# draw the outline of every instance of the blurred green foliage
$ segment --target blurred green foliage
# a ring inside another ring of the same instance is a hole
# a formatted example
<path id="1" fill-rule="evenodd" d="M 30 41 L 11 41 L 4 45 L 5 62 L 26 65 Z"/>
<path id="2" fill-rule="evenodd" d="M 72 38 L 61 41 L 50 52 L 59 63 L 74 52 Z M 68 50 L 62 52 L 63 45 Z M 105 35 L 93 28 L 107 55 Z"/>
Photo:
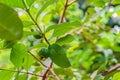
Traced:
<path id="1" fill-rule="evenodd" d="M 29 52 L 29 51 L 33 53 L 41 62 L 48 66 L 49 58 L 56 64 L 53 64 L 53 70 L 57 75 L 60 79 L 67 80 L 120 80 L 120 72 L 118 69 L 106 75 L 102 75 L 103 72 L 107 70 L 120 63 L 120 4 L 120 0 L 78 0 L 69 6 L 67 8 L 64 17 L 63 23 L 59 24 L 58 23 L 64 8 L 65 0 L 0 0 L 0 80 L 39 80 L 41 77 L 37 76 L 18 72 L 23 71 L 30 72 L 34 74 L 40 73 L 45 70 L 43 66 L 37 61 L 35 59 Z M 31 18 L 30 14 L 38 24 L 41 30 L 41 32 L 39 29 Z M 50 77 L 49 80 L 55 80 L 54 77 Z M 46 42 L 45 37 L 49 41 L 48 45 Z M 74 0 L 68 0 L 68 2 L 72 2 Z M 23 5 L 25 1 L 26 6 Z M 42 31 L 45 34 L 41 34 Z M 1 70 L 5 68 L 7 70 Z M 49 75 L 53 75 L 50 72 Z"/>

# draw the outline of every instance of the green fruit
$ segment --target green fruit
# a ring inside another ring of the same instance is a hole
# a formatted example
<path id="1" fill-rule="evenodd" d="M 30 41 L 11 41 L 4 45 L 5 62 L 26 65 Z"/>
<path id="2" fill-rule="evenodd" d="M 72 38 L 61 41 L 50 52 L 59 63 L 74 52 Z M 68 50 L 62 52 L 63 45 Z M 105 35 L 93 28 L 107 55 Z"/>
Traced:
<path id="1" fill-rule="evenodd" d="M 38 53 L 38 55 L 42 58 L 48 58 L 49 57 L 49 53 L 47 48 L 42 48 Z"/>
<path id="2" fill-rule="evenodd" d="M 34 38 L 39 39 L 43 37 L 39 35 L 34 35 Z"/>

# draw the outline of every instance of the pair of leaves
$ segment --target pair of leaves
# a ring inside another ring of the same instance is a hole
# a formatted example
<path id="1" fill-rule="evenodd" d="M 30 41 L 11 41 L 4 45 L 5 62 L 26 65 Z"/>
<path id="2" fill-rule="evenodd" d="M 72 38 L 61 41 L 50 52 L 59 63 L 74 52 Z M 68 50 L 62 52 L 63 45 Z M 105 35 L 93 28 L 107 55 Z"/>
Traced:
<path id="1" fill-rule="evenodd" d="M 47 50 L 47 48 L 42 48 L 38 54 L 43 57 L 48 58 L 46 57 L 50 57 L 55 64 L 63 68 L 66 68 L 70 66 L 70 63 L 67 57 L 64 49 L 60 46 L 56 44 L 53 44 L 49 46 Z"/>

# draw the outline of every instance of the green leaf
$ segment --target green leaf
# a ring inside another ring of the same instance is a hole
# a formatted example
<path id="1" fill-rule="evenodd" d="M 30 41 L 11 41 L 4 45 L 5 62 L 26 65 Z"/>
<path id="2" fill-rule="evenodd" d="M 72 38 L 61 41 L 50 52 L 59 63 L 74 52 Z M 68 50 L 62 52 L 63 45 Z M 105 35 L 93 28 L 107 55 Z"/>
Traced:
<path id="1" fill-rule="evenodd" d="M 35 17 L 36 21 L 38 17 L 49 5 L 50 5 L 54 3 L 56 0 L 48 0 L 42 5 L 44 6 L 40 7 Z"/>
<path id="2" fill-rule="evenodd" d="M 27 4 L 30 6 L 37 0 L 26 0 Z"/>
<path id="3" fill-rule="evenodd" d="M 75 38 L 71 35 L 66 35 L 68 36 L 65 36 L 61 38 L 56 41 L 56 44 L 61 45 L 67 44 L 73 41 L 74 39 Z"/>
<path id="4" fill-rule="evenodd" d="M 23 24 L 24 27 L 29 27 L 30 29 L 30 26 L 34 25 L 33 22 L 28 20 L 29 21 L 25 20 L 21 22 L 23 22 Z"/>
<path id="5" fill-rule="evenodd" d="M 0 3 L 3 3 L 7 5 L 12 7 L 16 7 L 23 8 L 24 6 L 22 2 L 22 0 L 0 0 Z"/>
<path id="6" fill-rule="evenodd" d="M 32 65 L 34 62 L 34 58 L 29 54 L 25 54 L 23 66 L 26 70 L 29 70 Z"/>
<path id="7" fill-rule="evenodd" d="M 19 75 L 14 79 L 17 80 L 27 80 L 28 78 L 28 74 L 21 74 L 23 75 Z"/>
<path id="8" fill-rule="evenodd" d="M 12 78 L 14 74 L 14 72 L 6 71 L 0 71 L 0 80 L 12 80 Z"/>
<path id="9" fill-rule="evenodd" d="M 50 45 L 48 49 L 50 54 L 50 57 L 55 64 L 61 67 L 66 68 L 70 66 L 70 63 L 67 57 L 64 49 L 60 46 L 56 44 L 51 44 L 53 45 Z"/>
<path id="10" fill-rule="evenodd" d="M 46 32 L 50 31 L 50 30 L 54 29 L 53 37 L 54 36 L 59 36 L 63 35 L 68 32 L 75 28 L 80 26 L 81 25 L 79 21 L 74 21 L 76 22 L 68 22 L 55 25 L 52 25 L 47 28 Z"/>
<path id="11" fill-rule="evenodd" d="M 105 4 L 104 0 L 93 0 L 94 5 L 98 7 L 106 6 L 105 5 Z"/>
<path id="12" fill-rule="evenodd" d="M 115 73 L 112 80 L 120 80 L 120 72 L 116 72 L 118 73 Z"/>
<path id="13" fill-rule="evenodd" d="M 26 47 L 24 45 L 19 43 L 20 44 L 15 44 L 12 49 L 11 52 L 10 58 L 11 62 L 15 65 L 14 66 L 18 68 L 22 66 L 23 61 L 23 57 L 24 59 L 26 52 L 27 54 Z"/>
<path id="14" fill-rule="evenodd" d="M 5 5 L 0 3 L 0 37 L 1 39 L 5 39 L 9 41 L 11 41 L 19 39 L 22 37 L 23 27 L 23 25 L 16 12 L 11 8 Z"/>

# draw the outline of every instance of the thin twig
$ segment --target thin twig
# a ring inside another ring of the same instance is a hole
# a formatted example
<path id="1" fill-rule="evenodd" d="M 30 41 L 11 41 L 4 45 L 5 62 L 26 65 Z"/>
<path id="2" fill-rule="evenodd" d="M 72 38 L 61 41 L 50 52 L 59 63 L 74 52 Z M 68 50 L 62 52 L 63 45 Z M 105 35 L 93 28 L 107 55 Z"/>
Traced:
<path id="1" fill-rule="evenodd" d="M 31 54 L 33 53 L 29 51 L 27 52 L 31 55 L 39 62 L 45 67 L 48 68 L 45 64 L 43 64 L 39 58 L 38 58 L 33 54 Z"/>
<path id="2" fill-rule="evenodd" d="M 102 75 L 104 76 L 118 69 L 119 67 L 120 69 L 120 64 L 118 64 L 109 69 L 103 72 Z"/>
<path id="3" fill-rule="evenodd" d="M 25 72 L 13 70 L 4 69 L 0 69 L 0 70 L 12 72 L 16 72 L 23 73 L 36 76 L 42 77 L 44 76 L 40 75 L 28 72 Z"/>
<path id="4" fill-rule="evenodd" d="M 66 0 L 65 5 L 64 3 L 64 8 L 61 16 L 59 20 L 59 24 L 62 23 L 63 19 L 64 18 L 67 7 L 68 3 L 68 0 Z"/>
<path id="5" fill-rule="evenodd" d="M 42 32 L 42 31 L 38 24 L 32 16 L 29 9 L 26 4 L 24 0 L 22 0 L 23 4 L 25 7 L 26 11 L 32 20 L 40 31 L 41 34 Z"/>
<path id="6" fill-rule="evenodd" d="M 47 44 L 50 45 L 50 44 L 46 37 L 45 36 L 45 35 L 42 31 L 42 30 L 36 21 L 33 17 L 30 12 L 30 11 L 29 7 L 28 9 L 27 6 L 24 0 L 22 0 L 23 3 L 25 7 L 26 11 L 32 20 L 39 30 L 40 31 L 40 35 L 41 33 L 44 38 Z"/>
<path id="7" fill-rule="evenodd" d="M 43 36 L 43 37 L 47 44 L 50 46 L 50 44 L 45 35 L 44 33 Z"/>
<path id="8" fill-rule="evenodd" d="M 47 66 L 40 61 L 39 58 L 38 58 L 33 54 L 31 54 L 33 53 L 29 51 L 27 52 L 31 55 L 39 62 L 46 68 L 47 68 L 47 69 L 43 75 L 44 78 L 46 75 L 46 78 L 49 71 L 50 71 L 54 77 L 55 78 L 57 79 L 55 80 L 61 80 L 59 78 L 51 68 L 52 68 L 53 62 L 51 62 L 50 67 Z M 43 80 L 44 80 L 44 79 L 43 78 Z"/>

